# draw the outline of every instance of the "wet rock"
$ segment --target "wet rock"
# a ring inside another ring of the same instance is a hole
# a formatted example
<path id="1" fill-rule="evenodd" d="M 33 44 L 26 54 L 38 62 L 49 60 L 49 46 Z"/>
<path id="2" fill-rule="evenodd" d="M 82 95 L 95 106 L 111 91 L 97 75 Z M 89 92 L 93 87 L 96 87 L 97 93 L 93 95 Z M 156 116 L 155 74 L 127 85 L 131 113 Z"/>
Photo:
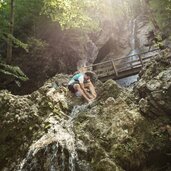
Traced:
<path id="1" fill-rule="evenodd" d="M 49 80 L 38 90 L 29 95 L 23 96 L 15 96 L 7 91 L 0 91 L 0 116 L 1 120 L 0 145 L 0 163 L 1 169 L 14 170 L 45 170 L 92 171 L 120 171 L 124 170 L 129 171 L 150 169 L 157 170 L 164 167 L 166 169 L 170 167 L 169 157 L 170 151 L 170 118 L 169 114 L 171 110 L 170 105 L 171 86 L 170 77 L 171 73 L 170 62 L 166 59 L 156 58 L 152 63 L 148 63 L 145 70 L 141 71 L 141 77 L 134 89 L 123 89 L 114 80 L 109 80 L 104 83 L 98 82 L 97 86 L 98 98 L 91 104 L 85 104 L 83 100 L 75 97 L 68 90 L 62 83 L 68 82 L 69 77 L 61 74 L 56 76 Z"/>
<path id="2" fill-rule="evenodd" d="M 135 85 L 134 91 L 139 94 L 137 95 L 141 98 L 140 99 L 139 103 L 141 111 L 146 114 L 149 115 L 153 114 L 154 115 L 162 115 L 165 113 L 170 114 L 171 112 L 171 98 L 170 94 L 171 80 L 171 65 L 169 59 L 162 55 L 163 56 L 157 58 L 151 62 L 151 66 L 150 63 L 149 63 L 140 74 L 140 79 L 136 86 Z"/>
<path id="3" fill-rule="evenodd" d="M 148 37 L 149 33 L 149 32 L 153 30 L 153 29 L 152 25 L 151 25 L 148 17 L 141 15 L 142 16 L 138 16 L 136 20 L 137 26 L 137 40 L 139 48 L 143 49 L 143 50 L 147 51 L 150 49 L 148 48 L 153 48 L 153 46 L 152 41 L 151 43 Z"/>
<path id="4" fill-rule="evenodd" d="M 50 81 L 47 81 L 44 86 L 30 95 L 20 96 L 16 96 L 7 91 L 0 91 L 0 112 L 1 122 L 0 129 L 1 127 L 0 138 L 1 143 L 0 148 L 1 153 L 0 162 L 1 168 L 13 159 L 18 158 L 24 154 L 25 154 L 28 149 L 29 145 L 33 142 L 33 140 L 38 138 L 42 136 L 46 130 L 45 118 L 51 116 L 51 114 L 57 118 L 58 121 L 61 118 L 68 118 L 67 114 L 63 113 L 69 110 L 68 105 L 66 102 L 66 98 L 65 94 L 69 91 L 63 87 L 55 89 L 54 93 L 48 94 L 52 87 L 48 87 Z M 55 81 L 62 82 L 60 74 L 58 77 L 51 79 L 51 84 Z M 63 77 L 66 81 L 67 77 L 64 76 Z M 20 153 L 19 155 L 19 151 L 23 151 Z"/>
<path id="5" fill-rule="evenodd" d="M 75 161 L 77 158 L 75 150 L 75 138 L 72 133 L 71 129 L 69 133 L 69 131 L 62 126 L 65 126 L 61 124 L 54 118 L 56 117 L 51 117 L 45 122 L 49 122 L 49 126 L 48 133 L 44 134 L 39 140 L 32 144 L 30 148 L 26 158 L 22 161 L 18 169 L 18 170 L 22 171 L 37 170 L 75 170 L 75 166 L 76 162 Z"/>
<path id="6" fill-rule="evenodd" d="M 114 80 L 110 79 L 111 80 L 108 80 L 104 83 L 102 88 L 102 92 L 101 92 L 99 97 L 101 98 L 105 98 L 105 99 L 109 97 L 113 97 L 115 100 L 118 96 L 119 97 L 120 94 L 122 94 L 120 93 L 124 91 L 124 88 L 121 88 Z"/>
<path id="7" fill-rule="evenodd" d="M 123 169 L 117 167 L 115 163 L 108 158 L 104 159 L 102 159 L 97 165 L 97 171 L 123 171 Z"/>

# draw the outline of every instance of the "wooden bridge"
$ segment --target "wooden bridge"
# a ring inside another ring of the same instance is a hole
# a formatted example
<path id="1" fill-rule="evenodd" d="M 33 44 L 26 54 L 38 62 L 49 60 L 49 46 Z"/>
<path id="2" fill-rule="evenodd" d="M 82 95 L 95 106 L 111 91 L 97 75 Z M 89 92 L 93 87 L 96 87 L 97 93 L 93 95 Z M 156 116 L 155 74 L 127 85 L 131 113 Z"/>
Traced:
<path id="1" fill-rule="evenodd" d="M 110 78 L 115 80 L 138 74 L 141 69 L 144 65 L 146 63 L 152 58 L 154 58 L 154 53 L 159 51 L 159 49 L 155 49 L 150 51 L 132 55 L 120 58 L 118 58 L 106 61 L 88 66 L 87 65 L 87 69 L 95 72 L 100 80 L 104 81 Z"/>

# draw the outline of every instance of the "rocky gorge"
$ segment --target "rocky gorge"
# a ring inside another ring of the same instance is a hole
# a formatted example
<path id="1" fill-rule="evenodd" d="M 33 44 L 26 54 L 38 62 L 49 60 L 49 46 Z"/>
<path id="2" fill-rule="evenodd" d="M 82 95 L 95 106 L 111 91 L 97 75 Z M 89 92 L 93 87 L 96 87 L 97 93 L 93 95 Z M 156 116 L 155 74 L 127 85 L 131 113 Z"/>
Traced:
<path id="1" fill-rule="evenodd" d="M 137 16 L 136 18 L 128 18 L 118 17 L 116 21 L 112 20 L 111 16 L 106 16 L 102 15 L 100 19 L 100 25 L 98 30 L 90 31 L 83 31 L 78 29 L 62 30 L 61 29 L 58 24 L 54 23 L 45 28 L 42 25 L 42 31 L 37 33 L 38 40 L 31 38 L 28 40 L 29 50 L 30 52 L 27 54 L 21 54 L 22 57 L 18 56 L 14 59 L 13 63 L 21 68 L 28 77 L 30 79 L 21 84 L 22 88 L 18 87 L 13 84 L 6 85 L 7 89 L 11 91 L 15 94 L 28 94 L 34 91 L 43 85 L 44 81 L 53 76 L 57 73 L 65 73 L 70 74 L 74 72 L 79 66 L 93 64 L 111 59 L 121 58 L 127 56 L 131 54 L 135 54 L 148 51 L 150 49 L 154 49 L 159 47 L 150 41 L 149 33 L 155 29 L 150 23 L 148 16 L 144 15 Z M 121 23 L 122 20 L 126 21 Z M 169 42 L 167 44 L 171 45 Z M 42 42 L 40 41 L 42 38 Z"/>
<path id="2" fill-rule="evenodd" d="M 146 65 L 139 74 L 140 80 L 131 88 L 124 88 L 120 86 L 113 80 L 109 80 L 104 83 L 97 81 L 96 86 L 98 97 L 93 103 L 87 104 L 81 99 L 73 96 L 64 85 L 69 81 L 69 75 L 59 74 L 48 80 L 42 87 L 30 94 L 21 96 L 12 94 L 6 90 L 0 90 L 0 116 L 1 120 L 0 129 L 0 170 L 5 171 L 48 171 L 124 171 L 169 171 L 171 168 L 170 157 L 171 151 L 171 121 L 170 117 L 171 111 L 171 70 L 170 53 L 163 51 L 148 63 Z"/>

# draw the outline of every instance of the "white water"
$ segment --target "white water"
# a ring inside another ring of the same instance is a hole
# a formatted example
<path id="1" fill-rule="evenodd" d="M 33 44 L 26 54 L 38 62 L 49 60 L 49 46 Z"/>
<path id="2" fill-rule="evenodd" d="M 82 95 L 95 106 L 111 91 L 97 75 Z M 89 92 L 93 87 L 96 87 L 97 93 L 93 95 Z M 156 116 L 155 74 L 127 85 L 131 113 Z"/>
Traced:
<path id="1" fill-rule="evenodd" d="M 87 108 L 88 104 L 84 104 L 82 105 L 78 105 L 74 106 L 70 115 L 71 119 L 70 121 L 74 120 L 77 116 L 78 118 L 78 114 L 82 111 L 83 111 Z"/>
<path id="2" fill-rule="evenodd" d="M 130 26 L 131 30 L 131 34 L 130 41 L 131 49 L 132 49 L 128 56 L 134 55 L 136 56 L 134 56 L 130 57 L 128 61 L 126 62 L 129 62 L 138 58 L 139 57 L 135 55 L 136 53 L 137 55 L 138 51 L 136 47 L 136 19 L 135 19 L 132 21 L 131 22 Z M 126 87 L 127 86 L 128 86 L 137 81 L 138 77 L 138 75 L 135 75 L 125 78 L 117 80 L 115 81 L 119 84 Z M 137 63 L 133 63 L 134 66 Z"/>
<path id="3" fill-rule="evenodd" d="M 82 111 L 86 109 L 87 105 L 86 103 L 86 105 L 76 106 L 74 106 L 72 111 L 70 115 L 70 119 L 68 120 L 62 119 L 60 122 L 56 120 L 52 115 L 47 121 L 51 126 L 47 134 L 43 135 L 39 140 L 32 144 L 27 154 L 27 155 L 20 164 L 18 171 L 27 171 L 34 170 L 43 166 L 39 166 L 41 161 L 41 159 L 37 157 L 41 155 L 41 156 L 46 159 L 45 160 L 45 161 L 49 161 L 50 165 L 48 165 L 48 170 L 53 171 L 65 171 L 63 170 L 75 171 L 75 165 L 78 158 L 76 150 L 76 140 L 75 135 L 73 131 L 73 122 L 75 118 L 79 115 L 80 111 Z M 67 149 L 69 156 L 65 154 Z M 43 157 L 42 155 L 42 149 L 43 150 Z"/>

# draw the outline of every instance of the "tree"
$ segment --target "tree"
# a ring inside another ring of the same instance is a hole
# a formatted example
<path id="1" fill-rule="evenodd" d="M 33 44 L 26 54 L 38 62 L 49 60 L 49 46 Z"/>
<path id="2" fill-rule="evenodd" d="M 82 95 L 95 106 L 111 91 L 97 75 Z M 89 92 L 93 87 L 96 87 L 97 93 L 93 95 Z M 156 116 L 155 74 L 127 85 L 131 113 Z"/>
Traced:
<path id="1" fill-rule="evenodd" d="M 165 30 L 166 29 L 171 27 L 171 0 L 148 0 L 148 4 L 151 8 L 151 12 L 155 18 L 156 20 L 156 22 L 160 28 Z"/>
<path id="2" fill-rule="evenodd" d="M 11 0 L 10 3 L 10 12 L 9 27 L 9 35 L 12 35 L 13 37 L 14 27 L 14 5 L 15 1 L 14 3 L 15 0 Z M 8 36 L 7 49 L 7 56 L 6 60 L 8 64 L 10 64 L 12 59 L 12 45 L 13 47 L 12 43 L 13 45 L 12 40 L 10 37 L 11 36 Z"/>
<path id="3" fill-rule="evenodd" d="M 94 11 L 100 10 L 104 3 L 103 0 L 93 0 L 95 1 L 89 0 L 65 0 L 44 0 L 44 6 L 42 12 L 48 16 L 54 21 L 58 21 L 62 28 L 62 29 L 75 28 L 91 28 L 97 23 L 95 23 L 90 15 L 90 9 L 92 10 L 93 7 Z"/>
<path id="4" fill-rule="evenodd" d="M 150 1 L 149 0 L 145 0 L 146 8 L 147 10 L 152 23 L 153 23 L 154 27 L 156 30 L 157 31 L 161 30 L 160 29 L 160 28 L 158 24 L 154 15 L 153 11 L 150 6 Z"/>

